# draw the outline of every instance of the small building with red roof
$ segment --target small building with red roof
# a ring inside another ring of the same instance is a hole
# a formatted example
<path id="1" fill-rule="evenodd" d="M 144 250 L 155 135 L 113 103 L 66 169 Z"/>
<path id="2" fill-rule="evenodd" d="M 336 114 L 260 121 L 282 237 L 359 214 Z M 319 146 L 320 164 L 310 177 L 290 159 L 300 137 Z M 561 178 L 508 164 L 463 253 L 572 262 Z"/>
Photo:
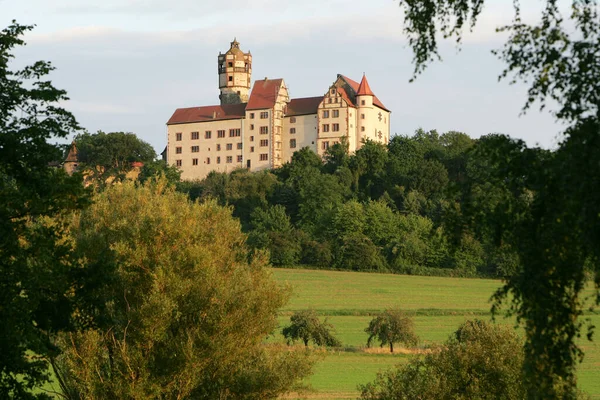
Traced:
<path id="1" fill-rule="evenodd" d="M 235 38 L 226 53 L 218 56 L 220 104 L 176 109 L 167 123 L 167 144 L 165 152 L 167 162 L 181 169 L 183 180 L 202 179 L 212 171 L 229 172 L 237 168 L 247 168 L 253 171 L 279 167 L 290 160 L 294 152 L 304 147 L 308 147 L 323 157 L 329 147 L 341 142 L 346 142 L 351 153 L 359 149 L 367 139 L 386 144 L 390 137 L 390 112 L 373 92 L 365 74 L 359 83 L 339 73 L 324 95 L 302 98 L 290 98 L 284 79 L 263 79 L 255 81 L 250 91 L 252 55 L 242 51 Z"/>

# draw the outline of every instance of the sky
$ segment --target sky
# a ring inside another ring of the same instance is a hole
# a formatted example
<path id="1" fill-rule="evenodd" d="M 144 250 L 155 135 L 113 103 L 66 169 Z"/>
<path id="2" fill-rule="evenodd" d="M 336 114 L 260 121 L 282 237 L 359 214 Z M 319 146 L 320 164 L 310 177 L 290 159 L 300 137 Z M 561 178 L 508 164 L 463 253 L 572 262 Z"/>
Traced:
<path id="1" fill-rule="evenodd" d="M 56 69 L 49 76 L 55 86 L 66 90 L 70 99 L 64 105 L 88 132 L 130 131 L 151 144 L 160 153 L 166 145 L 166 123 L 176 108 L 218 104 L 217 55 L 229 49 L 230 43 L 236 36 L 242 50 L 251 51 L 253 58 L 253 79 L 284 78 L 292 98 L 324 95 L 339 73 L 359 81 L 364 72 L 374 92 L 391 112 L 391 134 L 411 135 L 418 129 L 463 132 L 474 138 L 491 133 L 501 133 L 525 140 L 528 145 L 555 149 L 563 129 L 548 112 L 533 109 L 522 115 L 521 110 L 526 98 L 527 85 L 497 80 L 504 66 L 490 51 L 500 48 L 506 37 L 495 32 L 496 27 L 511 21 L 512 0 L 488 0 L 476 30 L 466 34 L 459 50 L 452 41 L 442 43 L 440 49 L 443 60 L 433 64 L 412 83 L 412 52 L 402 31 L 402 12 L 396 0 L 255 0 L 251 2 L 238 0 L 0 0 L 0 28 L 8 26 L 13 19 L 22 24 L 35 24 L 36 28 L 25 36 L 26 45 L 15 52 L 14 69 L 39 60 L 51 61 Z M 524 18 L 534 21 L 542 1 L 526 0 L 523 5 Z"/>

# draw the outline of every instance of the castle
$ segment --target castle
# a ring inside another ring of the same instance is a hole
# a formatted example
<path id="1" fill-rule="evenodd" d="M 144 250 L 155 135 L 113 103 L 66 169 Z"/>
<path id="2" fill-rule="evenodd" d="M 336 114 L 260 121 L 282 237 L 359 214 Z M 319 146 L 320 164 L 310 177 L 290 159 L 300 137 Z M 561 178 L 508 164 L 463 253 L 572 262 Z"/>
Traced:
<path id="1" fill-rule="evenodd" d="M 307 147 L 322 156 L 329 147 L 346 138 L 351 153 L 359 149 L 366 139 L 386 144 L 390 136 L 390 112 L 372 91 L 364 74 L 360 83 L 340 74 L 323 96 L 290 99 L 288 90 L 283 79 L 264 79 L 255 81 L 251 91 L 252 55 L 241 50 L 239 43 L 234 39 L 226 53 L 218 55 L 218 68 L 220 95 L 220 105 L 185 108 L 177 109 L 167 123 L 167 139 L 166 158 L 169 165 L 177 166 L 182 172 L 181 177 L 186 180 L 203 179 L 210 171 L 229 172 L 237 168 L 247 168 L 252 171 L 278 167 L 289 161 L 296 150 Z"/>

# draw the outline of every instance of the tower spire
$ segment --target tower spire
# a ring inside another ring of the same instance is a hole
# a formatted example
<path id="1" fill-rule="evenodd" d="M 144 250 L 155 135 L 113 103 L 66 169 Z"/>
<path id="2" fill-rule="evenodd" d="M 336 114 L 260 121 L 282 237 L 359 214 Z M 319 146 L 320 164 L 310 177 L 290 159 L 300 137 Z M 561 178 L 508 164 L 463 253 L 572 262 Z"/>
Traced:
<path id="1" fill-rule="evenodd" d="M 371 96 L 375 96 L 371 89 L 369 85 L 365 74 L 363 72 L 363 76 L 357 91 L 357 96 L 367 95 Z"/>

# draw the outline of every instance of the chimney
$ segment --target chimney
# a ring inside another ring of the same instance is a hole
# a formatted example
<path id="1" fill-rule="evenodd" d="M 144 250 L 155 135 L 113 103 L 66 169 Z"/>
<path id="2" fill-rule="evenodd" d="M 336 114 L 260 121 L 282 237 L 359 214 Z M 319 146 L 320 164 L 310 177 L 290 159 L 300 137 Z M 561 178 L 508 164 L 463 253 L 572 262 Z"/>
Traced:
<path id="1" fill-rule="evenodd" d="M 217 112 L 215 111 L 213 111 L 213 115 L 212 118 L 215 119 L 216 119 L 217 115 Z"/>

